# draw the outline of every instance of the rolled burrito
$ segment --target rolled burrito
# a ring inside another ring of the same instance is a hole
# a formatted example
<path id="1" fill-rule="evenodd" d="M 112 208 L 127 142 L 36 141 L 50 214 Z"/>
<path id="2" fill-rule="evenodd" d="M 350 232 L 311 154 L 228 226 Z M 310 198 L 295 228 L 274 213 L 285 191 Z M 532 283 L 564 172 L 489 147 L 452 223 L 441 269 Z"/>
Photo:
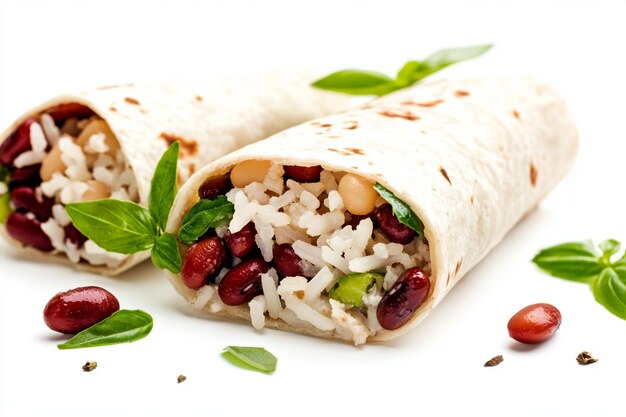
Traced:
<path id="1" fill-rule="evenodd" d="M 561 98 L 548 86 L 529 78 L 496 78 L 441 81 L 418 86 L 373 101 L 353 110 L 308 122 L 231 153 L 200 170 L 180 189 L 166 227 L 185 244 L 181 275 L 170 275 L 171 282 L 192 306 L 206 314 L 251 321 L 255 328 L 269 327 L 360 344 L 370 341 L 385 341 L 398 337 L 417 325 L 437 305 L 451 288 L 501 241 L 508 231 L 556 185 L 572 166 L 578 146 L 577 131 Z M 232 217 L 226 222 L 198 228 L 198 214 L 203 206 L 210 219 L 212 207 L 231 207 Z"/>
<path id="2" fill-rule="evenodd" d="M 168 146 L 177 140 L 180 144 L 179 181 L 183 182 L 200 167 L 240 147 L 307 120 L 347 108 L 348 100 L 341 95 L 318 92 L 308 86 L 314 76 L 304 71 L 289 73 L 268 73 L 215 79 L 201 82 L 177 81 L 148 84 L 131 84 L 112 86 L 57 97 L 31 110 L 14 122 L 3 134 L 0 141 L 0 221 L 5 237 L 25 252 L 100 273 L 115 275 L 148 258 L 149 252 L 129 256 L 107 252 L 85 238 L 71 223 L 63 206 L 69 203 L 111 197 L 147 205 L 150 183 L 158 160 Z"/>

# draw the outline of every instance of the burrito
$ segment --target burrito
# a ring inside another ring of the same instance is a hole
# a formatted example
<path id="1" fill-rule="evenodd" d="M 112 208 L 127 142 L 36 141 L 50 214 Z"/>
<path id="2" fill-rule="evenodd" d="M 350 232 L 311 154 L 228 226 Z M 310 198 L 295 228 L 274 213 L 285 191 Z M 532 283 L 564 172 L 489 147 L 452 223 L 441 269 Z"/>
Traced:
<path id="1" fill-rule="evenodd" d="M 578 146 L 578 134 L 561 97 L 547 85 L 528 77 L 450 80 L 428 83 L 386 96 L 349 111 L 304 123 L 227 155 L 199 170 L 180 190 L 168 220 L 167 230 L 180 238 L 184 254 L 180 274 L 170 274 L 171 283 L 194 308 L 204 313 L 251 322 L 256 329 L 268 327 L 359 344 L 396 338 L 417 325 L 437 305 L 451 288 L 501 241 L 507 232 L 555 186 L 572 166 Z M 227 221 L 200 224 L 217 208 L 232 211 Z"/>
<path id="2" fill-rule="evenodd" d="M 240 147 L 302 122 L 347 108 L 349 102 L 344 96 L 317 91 L 308 86 L 313 76 L 305 71 L 298 71 L 288 74 L 268 73 L 216 79 L 202 82 L 176 81 L 148 84 L 131 84 L 110 86 L 58 97 L 37 107 L 15 121 L 0 138 L 0 223 L 4 223 L 2 229 L 8 240 L 28 253 L 56 260 L 99 273 L 115 275 L 146 259 L 150 253 L 143 253 L 127 256 L 105 251 L 81 234 L 72 224 L 64 207 L 69 203 L 107 198 L 127 200 L 146 205 L 152 176 L 157 163 L 167 146 L 175 142 L 180 143 L 179 182 L 183 182 L 200 167 Z"/>

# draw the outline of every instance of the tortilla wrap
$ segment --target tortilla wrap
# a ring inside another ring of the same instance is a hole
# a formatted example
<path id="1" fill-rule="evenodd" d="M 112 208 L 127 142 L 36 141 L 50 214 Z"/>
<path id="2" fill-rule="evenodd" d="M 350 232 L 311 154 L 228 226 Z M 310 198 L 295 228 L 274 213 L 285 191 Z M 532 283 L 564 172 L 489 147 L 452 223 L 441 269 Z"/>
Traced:
<path id="1" fill-rule="evenodd" d="M 563 99 L 550 87 L 529 77 L 515 78 L 465 79 L 427 83 L 380 98 L 353 110 L 302 124 L 234 152 L 208 165 L 195 174 L 179 192 L 168 222 L 168 231 L 176 234 L 187 211 L 198 201 L 197 190 L 205 179 L 228 172 L 238 163 L 248 160 L 268 160 L 278 163 L 305 166 L 319 165 L 328 170 L 352 173 L 383 185 L 409 206 L 425 226 L 424 233 L 430 252 L 430 290 L 427 298 L 406 324 L 395 330 L 381 330 L 362 339 L 336 329 L 324 331 L 307 324 L 266 317 L 265 326 L 300 333 L 347 341 L 357 344 L 367 341 L 386 341 L 402 335 L 418 324 L 437 305 L 456 283 L 497 245 L 511 228 L 541 201 L 572 167 L 578 147 L 577 129 L 569 116 Z M 208 303 L 201 312 L 235 319 L 250 320 L 249 305 L 216 307 Z M 178 292 L 190 303 L 196 302 L 198 292 L 185 286 L 179 275 L 170 275 L 170 280 Z"/>
<path id="2" fill-rule="evenodd" d="M 106 122 L 117 140 L 136 181 L 139 204 L 147 205 L 150 184 L 156 164 L 168 146 L 175 141 L 180 141 L 179 182 L 183 181 L 198 168 L 240 147 L 307 120 L 347 108 L 349 101 L 345 96 L 323 92 L 308 86 L 316 76 L 307 71 L 293 71 L 288 73 L 268 73 L 216 78 L 204 81 L 174 81 L 149 84 L 129 84 L 105 87 L 59 96 L 29 111 L 13 123 L 1 136 L 0 143 L 5 140 L 28 118 L 35 117 L 69 103 L 75 103 L 85 106 Z M 107 275 L 116 275 L 150 257 L 149 252 L 130 255 L 114 267 L 103 265 L 91 265 L 85 262 L 73 263 L 63 254 L 54 251 L 47 253 L 28 247 L 8 236 L 4 226 L 0 228 L 9 241 L 37 258 L 42 257 L 90 271 Z"/>

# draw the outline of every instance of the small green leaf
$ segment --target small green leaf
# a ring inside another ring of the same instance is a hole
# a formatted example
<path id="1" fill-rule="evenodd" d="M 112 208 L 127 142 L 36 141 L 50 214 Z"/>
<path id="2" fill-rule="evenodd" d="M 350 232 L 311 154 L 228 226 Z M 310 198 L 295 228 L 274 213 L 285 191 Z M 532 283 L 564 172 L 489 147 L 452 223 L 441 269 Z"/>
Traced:
<path id="1" fill-rule="evenodd" d="M 580 242 L 571 242 L 558 245 L 541 250 L 532 260 L 537 266 L 549 274 L 557 277 L 575 281 L 586 282 L 601 272 L 606 267 L 600 261 L 598 253 L 591 240 Z"/>
<path id="2" fill-rule="evenodd" d="M 600 258 L 600 262 L 606 266 L 609 266 L 611 263 L 611 258 L 614 254 L 618 252 L 621 246 L 620 242 L 614 239 L 607 239 L 599 244 L 599 247 L 603 253 L 602 257 Z"/>
<path id="3" fill-rule="evenodd" d="M 356 307 L 361 307 L 363 304 L 363 296 L 367 294 L 368 290 L 375 284 L 381 289 L 384 276 L 382 274 L 368 272 L 370 273 L 357 273 L 346 275 L 340 278 L 330 291 L 328 295 L 330 298 L 338 301 L 344 304 Z"/>
<path id="4" fill-rule="evenodd" d="M 604 306 L 611 313 L 620 318 L 626 320 L 626 269 L 621 269 L 605 268 L 602 272 L 592 284 L 592 291 L 597 302 Z"/>
<path id="5" fill-rule="evenodd" d="M 158 227 L 163 231 L 165 230 L 167 219 L 177 191 L 177 165 L 179 150 L 179 143 L 175 142 L 166 150 L 160 159 L 157 166 L 152 179 L 149 197 L 149 210 Z"/>
<path id="6" fill-rule="evenodd" d="M 259 347 L 227 346 L 222 354 L 223 357 L 233 364 L 243 368 L 269 373 L 276 371 L 277 362 L 277 358 L 272 354 L 263 348 Z M 234 358 L 242 362 L 245 366 L 232 360 Z"/>
<path id="7" fill-rule="evenodd" d="M 409 227 L 420 235 L 424 235 L 424 226 L 420 219 L 415 214 L 408 205 L 398 198 L 390 191 L 382 185 L 378 183 L 375 183 L 374 188 L 384 200 L 391 204 L 394 215 L 401 223 Z"/>
<path id="8" fill-rule="evenodd" d="M 66 342 L 57 346 L 60 350 L 101 346 L 132 342 L 145 337 L 149 334 L 153 326 L 153 318 L 147 313 L 140 310 L 119 310 L 111 316 L 96 324 L 80 332 Z"/>
<path id="9" fill-rule="evenodd" d="M 11 212 L 10 201 L 10 194 L 8 191 L 7 193 L 0 195 L 0 224 L 4 224 L 6 221 Z"/>
<path id="10" fill-rule="evenodd" d="M 154 240 L 157 235 L 157 228 L 148 210 L 133 202 L 110 199 L 104 199 L 89 202 L 73 203 L 66 205 L 66 209 L 75 227 L 83 234 L 107 251 L 125 254 L 130 254 L 149 249 L 154 245 Z"/>
<path id="11" fill-rule="evenodd" d="M 151 252 L 151 258 L 154 265 L 161 269 L 165 269 L 175 274 L 180 273 L 182 261 L 177 241 L 174 236 L 168 233 L 166 233 L 156 238 L 154 246 Z"/>
<path id="12" fill-rule="evenodd" d="M 232 217 L 234 210 L 233 204 L 229 202 L 225 196 L 220 196 L 212 200 L 201 199 L 191 208 L 184 218 L 179 231 L 179 237 L 180 241 L 186 244 L 192 244 L 200 237 L 206 233 L 209 229 L 228 223 Z"/>
<path id="13" fill-rule="evenodd" d="M 356 95 L 383 95 L 395 90 L 397 88 L 394 81 L 386 75 L 374 72 L 358 70 L 343 70 L 331 74 L 311 84 L 316 88 Z"/>
<path id="14" fill-rule="evenodd" d="M 471 59 L 482 55 L 492 48 L 493 44 L 483 44 L 469 47 L 453 48 L 444 49 L 434 52 L 423 62 L 437 71 L 450 65 Z"/>

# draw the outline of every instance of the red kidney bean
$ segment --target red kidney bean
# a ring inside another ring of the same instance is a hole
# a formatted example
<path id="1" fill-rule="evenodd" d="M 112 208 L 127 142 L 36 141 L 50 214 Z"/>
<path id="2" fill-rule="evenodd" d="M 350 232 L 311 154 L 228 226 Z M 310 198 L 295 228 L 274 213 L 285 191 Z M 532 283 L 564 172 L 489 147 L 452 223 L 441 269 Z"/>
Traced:
<path id="1" fill-rule="evenodd" d="M 199 197 L 202 199 L 213 199 L 217 197 L 225 194 L 233 188 L 230 178 L 230 174 L 226 174 L 216 177 L 212 177 L 205 180 L 200 187 L 198 191 Z"/>
<path id="2" fill-rule="evenodd" d="M 213 236 L 199 241 L 190 246 L 183 259 L 181 269 L 181 277 L 186 286 L 192 289 L 199 289 L 215 277 L 225 263 L 227 258 L 226 248 L 222 240 L 218 236 Z"/>
<path id="3" fill-rule="evenodd" d="M 15 188 L 11 192 L 11 200 L 16 209 L 31 212 L 36 215 L 38 219 L 44 222 L 50 218 L 52 214 L 52 207 L 54 200 L 45 196 L 41 195 L 38 197 L 35 189 L 25 186 Z"/>
<path id="4" fill-rule="evenodd" d="M 41 164 L 36 164 L 12 170 L 10 176 L 9 188 L 13 189 L 20 186 L 26 186 L 35 187 L 39 185 L 42 181 L 39 172 L 41 168 Z"/>
<path id="5" fill-rule="evenodd" d="M 0 144 L 0 163 L 11 168 L 15 160 L 22 153 L 32 149 L 30 142 L 30 126 L 37 121 L 31 117 L 22 123 L 7 139 Z"/>
<path id="6" fill-rule="evenodd" d="M 79 248 L 83 246 L 88 239 L 85 235 L 84 235 L 71 223 L 70 223 L 64 227 L 65 236 L 65 240 L 68 240 L 74 244 Z"/>
<path id="7" fill-rule="evenodd" d="M 293 276 L 303 276 L 303 271 L 300 263 L 302 260 L 295 252 L 291 245 L 286 243 L 278 245 L 274 245 L 273 250 L 273 265 L 282 277 Z"/>
<path id="8" fill-rule="evenodd" d="M 229 230 L 224 237 L 225 242 L 232 255 L 238 258 L 244 258 L 252 253 L 257 247 L 255 240 L 256 230 L 254 225 L 251 221 L 238 232 L 232 234 Z"/>
<path id="9" fill-rule="evenodd" d="M 17 212 L 13 212 L 8 217 L 5 225 L 7 233 L 14 239 L 26 245 L 37 249 L 43 252 L 50 252 L 54 249 L 48 236 L 43 231 L 41 228 L 41 222 L 34 216 L 31 218 L 27 213 Z"/>
<path id="10" fill-rule="evenodd" d="M 390 290 L 384 294 L 377 308 L 377 318 L 379 323 L 384 329 L 391 330 L 397 329 L 404 325 L 424 302 L 430 290 L 430 281 L 428 276 L 423 270 L 418 267 L 408 269 L 402 273 Z"/>
<path id="11" fill-rule="evenodd" d="M 54 120 L 57 125 L 61 125 L 65 120 L 72 118 L 76 118 L 80 119 L 89 117 L 95 114 L 91 109 L 81 104 L 75 103 L 68 103 L 66 104 L 62 104 L 51 109 L 46 112 L 54 119 Z"/>
<path id="12" fill-rule="evenodd" d="M 560 325 L 562 320 L 560 311 L 551 304 L 541 303 L 526 306 L 511 317 L 507 326 L 510 337 L 522 343 L 532 344 L 542 342 L 550 338 L 556 332 Z"/>
<path id="13" fill-rule="evenodd" d="M 345 222 L 343 226 L 345 227 L 347 225 L 351 226 L 352 230 L 355 230 L 356 228 L 363 219 L 370 218 L 374 223 L 375 219 L 373 218 L 371 212 L 370 214 L 364 215 L 357 215 L 351 214 L 349 219 Z"/>
<path id="14" fill-rule="evenodd" d="M 115 296 L 108 291 L 102 288 L 94 286 L 89 286 L 74 289 L 56 294 L 46 305 L 43 313 L 44 321 L 49 328 L 55 331 L 68 334 L 75 334 L 105 319 L 110 316 L 120 308 L 119 302 Z"/>
<path id="15" fill-rule="evenodd" d="M 222 302 L 227 305 L 234 306 L 242 305 L 252 300 L 254 297 L 263 293 L 261 281 L 261 275 L 269 270 L 269 265 L 261 258 L 252 258 L 241 263 L 235 266 L 223 277 L 218 286 L 218 294 Z"/>
<path id="16" fill-rule="evenodd" d="M 406 244 L 410 243 L 416 235 L 416 232 L 407 226 L 401 223 L 395 216 L 391 204 L 383 204 L 375 209 L 374 216 L 380 228 L 388 239 L 393 243 Z"/>
<path id="17" fill-rule="evenodd" d="M 318 165 L 309 167 L 296 166 L 292 166 L 285 165 L 283 168 L 285 173 L 285 177 L 301 183 L 305 183 L 320 182 L 320 174 L 322 170 L 322 167 Z"/>

